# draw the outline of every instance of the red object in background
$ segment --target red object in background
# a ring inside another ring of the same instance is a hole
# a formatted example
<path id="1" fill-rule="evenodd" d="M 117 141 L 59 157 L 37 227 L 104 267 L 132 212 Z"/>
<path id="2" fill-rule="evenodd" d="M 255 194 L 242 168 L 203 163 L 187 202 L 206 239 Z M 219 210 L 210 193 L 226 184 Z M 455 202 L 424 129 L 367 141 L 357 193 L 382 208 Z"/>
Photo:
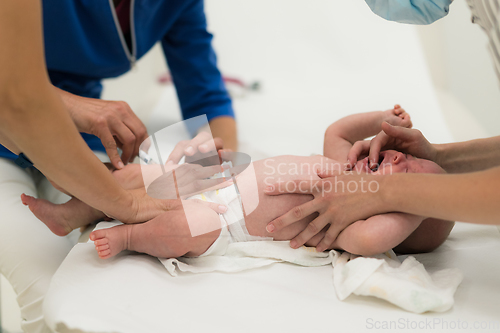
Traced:
<path id="1" fill-rule="evenodd" d="M 227 85 L 227 83 L 236 85 L 246 90 L 259 90 L 260 88 L 260 83 L 258 82 L 254 82 L 251 84 L 246 84 L 241 80 L 237 78 L 233 77 L 223 76 L 223 80 Z M 162 84 L 169 84 L 173 83 L 172 76 L 168 73 L 164 73 L 166 74 L 162 74 L 158 79 L 158 82 Z"/>

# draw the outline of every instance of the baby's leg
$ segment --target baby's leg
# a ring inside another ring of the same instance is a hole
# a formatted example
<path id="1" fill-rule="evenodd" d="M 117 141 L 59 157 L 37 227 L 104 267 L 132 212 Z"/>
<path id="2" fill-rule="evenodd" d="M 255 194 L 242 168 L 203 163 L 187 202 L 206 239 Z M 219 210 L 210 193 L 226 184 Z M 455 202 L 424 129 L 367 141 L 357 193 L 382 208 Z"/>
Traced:
<path id="1" fill-rule="evenodd" d="M 73 198 L 64 204 L 58 205 L 52 203 L 46 200 L 36 198 L 23 194 L 21 197 L 23 204 L 28 206 L 35 216 L 45 224 L 55 234 L 59 236 L 64 236 L 70 233 L 74 229 L 85 226 L 94 222 L 102 220 L 106 218 L 105 214 L 87 205 L 76 198 Z M 140 165 L 129 164 L 124 169 L 115 171 L 112 174 L 119 184 L 126 189 L 132 189 L 139 188 L 142 180 Z"/>
<path id="2" fill-rule="evenodd" d="M 422 217 L 401 213 L 388 213 L 390 214 L 377 215 L 365 220 L 355 222 L 341 232 L 332 247 L 335 249 L 341 249 L 349 252 L 355 254 L 368 256 L 383 253 L 394 248 L 400 244 L 417 229 L 423 219 Z"/>
<path id="3" fill-rule="evenodd" d="M 168 211 L 145 223 L 130 225 L 122 225 L 106 229 L 97 230 L 91 233 L 90 238 L 94 243 L 100 258 L 105 259 L 112 257 L 124 250 L 130 250 L 162 258 L 173 258 L 183 256 L 198 256 L 206 252 L 219 236 L 221 223 L 218 214 L 210 208 L 193 200 L 188 200 L 183 203 L 184 209 L 189 209 L 189 225 L 184 210 Z M 193 237 L 190 228 L 194 222 L 198 222 L 220 227 L 217 230 Z"/>
<path id="4" fill-rule="evenodd" d="M 45 224 L 46 224 L 53 233 L 59 236 L 65 236 L 75 229 L 103 219 L 106 217 L 103 213 L 87 205 L 76 198 L 72 198 L 67 202 L 63 204 L 54 204 L 46 200 L 36 198 L 22 193 L 21 198 L 24 205 L 27 205 L 34 215 Z"/>

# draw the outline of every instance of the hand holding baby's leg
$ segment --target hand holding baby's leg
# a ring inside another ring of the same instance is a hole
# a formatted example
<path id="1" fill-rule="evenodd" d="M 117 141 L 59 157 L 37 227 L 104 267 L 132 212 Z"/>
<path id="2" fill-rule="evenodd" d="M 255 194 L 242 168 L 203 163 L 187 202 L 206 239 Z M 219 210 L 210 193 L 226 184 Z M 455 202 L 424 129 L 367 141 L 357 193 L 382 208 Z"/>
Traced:
<path id="1" fill-rule="evenodd" d="M 39 199 L 22 193 L 21 198 L 24 205 L 27 205 L 34 215 L 45 224 L 46 224 L 53 233 L 59 236 L 64 236 L 68 234 L 73 230 L 97 221 L 102 220 L 106 217 L 103 213 L 74 198 L 63 204 L 54 204 L 44 199 Z"/>

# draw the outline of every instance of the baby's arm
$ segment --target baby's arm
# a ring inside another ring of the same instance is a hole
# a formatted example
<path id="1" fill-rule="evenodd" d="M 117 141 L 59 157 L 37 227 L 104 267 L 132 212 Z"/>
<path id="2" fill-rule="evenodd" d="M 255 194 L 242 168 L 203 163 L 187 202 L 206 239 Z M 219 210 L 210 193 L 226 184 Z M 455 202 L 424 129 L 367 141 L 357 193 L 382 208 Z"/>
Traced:
<path id="1" fill-rule="evenodd" d="M 355 114 L 343 118 L 330 125 L 325 133 L 324 148 L 324 156 L 328 157 L 343 163 L 347 161 L 347 156 L 350 149 L 355 142 L 380 133 L 382 122 L 387 121 L 393 125 L 411 127 L 411 123 L 410 116 L 399 105 L 395 105 L 394 109 L 383 111 L 379 111 Z"/>

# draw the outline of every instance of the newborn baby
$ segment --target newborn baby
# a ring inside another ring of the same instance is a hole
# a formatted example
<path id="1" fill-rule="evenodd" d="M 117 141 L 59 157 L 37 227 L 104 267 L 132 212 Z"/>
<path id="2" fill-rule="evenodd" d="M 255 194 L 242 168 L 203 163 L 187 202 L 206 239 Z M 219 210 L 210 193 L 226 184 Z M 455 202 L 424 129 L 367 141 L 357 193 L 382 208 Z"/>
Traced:
<path id="1" fill-rule="evenodd" d="M 229 207 L 224 214 L 219 214 L 199 200 L 183 200 L 183 210 L 168 211 L 145 223 L 121 225 L 92 232 L 90 238 L 94 243 L 100 259 L 110 258 L 125 249 L 165 258 L 216 254 L 223 255 L 228 244 L 232 242 L 251 241 L 261 237 L 271 237 L 275 240 L 290 240 L 303 231 L 316 215 L 309 216 L 273 234 L 266 232 L 266 225 L 275 218 L 312 199 L 310 194 L 285 194 L 277 196 L 264 195 L 264 187 L 277 181 L 284 185 L 299 178 L 310 181 L 319 180 L 318 172 L 327 168 L 344 168 L 349 150 L 355 142 L 377 134 L 381 129 L 382 122 L 387 121 L 393 125 L 411 127 L 410 116 L 397 104 L 394 109 L 353 115 L 343 118 L 330 126 L 325 135 L 324 156 L 280 156 L 257 161 L 235 178 L 244 207 L 253 200 L 257 190 L 259 205 L 247 215 L 241 207 L 237 193 L 233 185 L 199 194 L 190 198 L 224 203 Z M 453 226 L 453 222 L 433 219 L 401 213 L 388 213 L 355 222 L 341 232 L 331 248 L 361 255 L 373 255 L 393 249 L 400 253 L 429 252 L 443 243 Z M 55 205 L 47 201 L 22 194 L 22 202 L 57 235 L 65 235 L 74 229 L 105 218 L 103 214 L 74 198 L 65 204 Z M 373 170 L 368 168 L 367 157 L 354 165 L 354 172 L 377 174 L 388 174 L 394 172 L 411 172 L 444 173 L 443 169 L 433 162 L 390 150 L 380 154 L 379 167 Z M 113 173 L 122 186 L 129 189 L 143 186 L 140 165 L 130 165 Z M 209 232 L 193 237 L 185 214 L 191 218 L 216 227 Z M 305 244 L 308 246 L 316 246 L 325 234 L 327 227 Z M 257 189 L 252 186 L 257 179 Z"/>

